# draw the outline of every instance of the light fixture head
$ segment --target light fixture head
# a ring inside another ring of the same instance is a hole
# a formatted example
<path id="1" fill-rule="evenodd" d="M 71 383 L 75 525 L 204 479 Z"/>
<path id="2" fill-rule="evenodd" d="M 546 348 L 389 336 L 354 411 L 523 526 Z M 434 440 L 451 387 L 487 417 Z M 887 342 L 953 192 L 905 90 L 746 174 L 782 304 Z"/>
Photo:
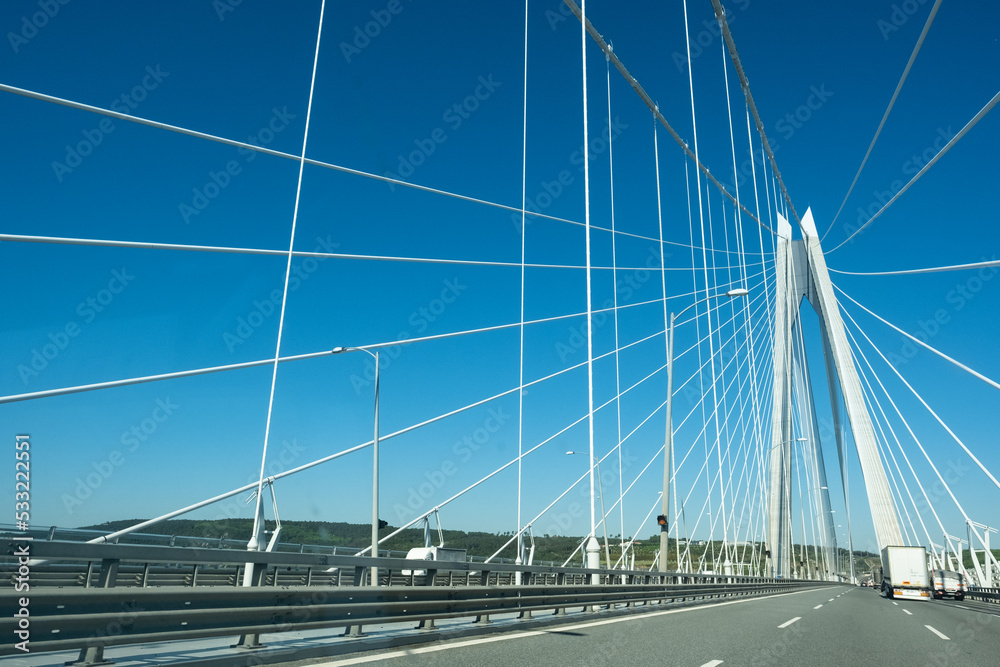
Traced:
<path id="1" fill-rule="evenodd" d="M 736 288 L 738 289 L 733 289 L 726 292 L 726 296 L 731 297 L 740 297 L 749 295 L 749 290 L 744 288 Z"/>

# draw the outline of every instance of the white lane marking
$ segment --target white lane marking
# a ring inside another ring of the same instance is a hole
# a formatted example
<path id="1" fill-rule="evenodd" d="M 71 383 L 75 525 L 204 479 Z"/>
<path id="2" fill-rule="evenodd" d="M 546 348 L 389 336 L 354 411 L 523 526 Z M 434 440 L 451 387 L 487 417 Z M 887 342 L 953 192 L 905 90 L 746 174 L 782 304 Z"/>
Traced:
<path id="1" fill-rule="evenodd" d="M 702 667 L 717 667 L 717 665 L 721 665 L 725 661 L 719 660 L 713 660 L 701 666 Z"/>
<path id="2" fill-rule="evenodd" d="M 556 626 L 553 630 L 539 630 L 514 633 L 507 635 L 474 639 L 439 645 L 422 647 L 336 661 L 316 664 L 312 667 L 342 667 L 416 655 L 463 647 L 542 635 L 623 622 L 636 621 L 667 615 L 713 609 L 722 606 L 727 606 L 812 592 L 808 590 L 723 602 L 716 604 L 646 613 L 641 615 Z"/>
<path id="3" fill-rule="evenodd" d="M 899 606 L 897 602 L 896 601 L 892 601 L 892 604 L 896 605 L 894 606 Z"/>
<path id="4" fill-rule="evenodd" d="M 955 607 L 968 610 L 969 608 L 965 606 L 956 604 L 952 606 L 954 606 Z"/>
<path id="5" fill-rule="evenodd" d="M 835 600 L 833 599 L 829 599 L 828 602 L 832 602 Z"/>
<path id="6" fill-rule="evenodd" d="M 796 617 L 778 626 L 779 629 L 785 628 L 793 624 L 802 618 L 800 617 Z"/>
<path id="7" fill-rule="evenodd" d="M 951 639 L 933 627 L 929 625 L 925 625 L 926 628 L 935 634 L 940 638 L 944 640 L 949 640 Z"/>
<path id="8" fill-rule="evenodd" d="M 905 609 L 902 611 L 908 615 L 914 615 L 909 610 Z"/>
<path id="9" fill-rule="evenodd" d="M 819 609 L 823 606 L 821 603 L 813 608 L 815 610 Z"/>

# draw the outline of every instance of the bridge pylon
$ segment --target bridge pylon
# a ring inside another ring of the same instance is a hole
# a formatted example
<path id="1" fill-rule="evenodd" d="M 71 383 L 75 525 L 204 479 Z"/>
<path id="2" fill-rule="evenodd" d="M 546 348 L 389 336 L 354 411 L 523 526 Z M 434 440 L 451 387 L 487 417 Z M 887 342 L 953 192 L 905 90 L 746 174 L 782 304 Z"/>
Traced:
<path id="1" fill-rule="evenodd" d="M 808 374 L 796 374 L 792 353 L 795 327 L 803 297 L 809 301 L 819 318 L 831 400 L 836 417 L 838 401 L 836 389 L 838 382 L 859 457 L 879 548 L 903 543 L 887 477 L 880 459 L 871 419 L 865 404 L 859 377 L 856 369 L 811 212 L 807 210 L 801 220 L 802 240 L 792 241 L 789 222 L 779 212 L 775 261 L 776 287 L 773 362 L 774 366 L 772 422 L 769 475 L 767 540 L 771 557 L 770 574 L 789 578 L 795 571 L 792 548 L 792 465 L 796 438 L 792 421 L 794 397 L 792 387 L 793 374 L 808 382 Z M 835 537 L 827 490 L 821 503 L 821 526 L 825 534 Z M 817 432 L 813 434 L 812 451 L 816 452 L 812 465 L 823 459 Z M 844 464 L 843 428 L 835 428 L 842 468 Z M 815 421 L 814 413 L 802 418 L 811 428 Z M 809 412 L 813 413 L 810 399 Z"/>

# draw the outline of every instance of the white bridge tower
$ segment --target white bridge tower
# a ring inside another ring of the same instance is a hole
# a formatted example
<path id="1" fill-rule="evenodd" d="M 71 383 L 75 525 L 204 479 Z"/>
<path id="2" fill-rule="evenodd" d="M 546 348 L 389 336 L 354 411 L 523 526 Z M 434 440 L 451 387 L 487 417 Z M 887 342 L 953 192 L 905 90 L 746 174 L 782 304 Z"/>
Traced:
<path id="1" fill-rule="evenodd" d="M 809 437 L 801 438 L 793 431 L 793 376 L 796 384 L 809 383 L 808 369 L 800 367 L 794 360 L 795 328 L 802 299 L 807 298 L 817 314 L 823 334 L 824 352 L 838 448 L 843 474 L 845 469 L 843 433 L 838 417 L 836 384 L 838 380 L 860 460 L 879 548 L 903 543 L 887 478 L 880 459 L 870 416 L 866 407 L 862 390 L 811 212 L 807 210 L 801 220 L 802 240 L 792 241 L 790 224 L 779 212 L 776 254 L 776 302 L 773 357 L 774 372 L 771 453 L 769 475 L 767 547 L 771 554 L 769 575 L 791 577 L 797 572 L 792 545 L 792 464 L 797 442 L 802 441 L 802 450 L 815 498 L 819 523 L 826 539 L 826 568 L 830 568 L 836 537 L 822 465 L 823 459 L 810 391 L 799 388 L 800 434 Z"/>

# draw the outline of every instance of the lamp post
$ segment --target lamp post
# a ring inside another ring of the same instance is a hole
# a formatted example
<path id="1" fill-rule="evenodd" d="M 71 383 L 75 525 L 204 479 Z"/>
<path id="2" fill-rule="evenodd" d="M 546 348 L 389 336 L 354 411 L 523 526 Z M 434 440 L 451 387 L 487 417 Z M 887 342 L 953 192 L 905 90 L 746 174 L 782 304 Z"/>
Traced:
<path id="1" fill-rule="evenodd" d="M 604 502 L 603 499 L 603 492 L 600 469 L 599 460 L 595 455 L 592 460 L 595 462 L 598 476 L 598 488 L 600 497 L 602 517 L 602 523 L 605 540 L 606 566 L 609 571 L 611 568 L 608 534 L 607 531 L 607 522 Z M 587 455 L 583 452 L 567 451 L 565 455 Z"/>
<path id="2" fill-rule="evenodd" d="M 846 554 L 840 553 L 838 559 L 838 569 L 839 571 L 838 576 L 841 582 L 844 580 L 844 575 L 846 568 Z M 844 527 L 840 524 L 836 524 L 836 528 L 840 528 Z M 844 533 L 840 533 L 840 537 L 844 537 Z"/>
<path id="3" fill-rule="evenodd" d="M 806 526 L 804 518 L 805 512 L 804 513 L 803 491 L 801 483 L 801 478 L 799 474 L 799 464 L 796 457 L 796 449 L 793 449 L 793 459 L 795 459 L 796 477 L 798 480 L 800 495 L 799 501 L 800 507 L 801 529 L 802 527 L 800 550 L 800 568 L 804 568 L 805 576 L 800 570 L 800 578 L 810 578 L 809 569 L 809 562 L 808 551 L 806 541 Z M 800 443 L 800 447 L 804 450 L 804 444 L 809 440 L 805 437 L 799 437 L 793 442 Z M 803 459 L 802 465 L 806 467 L 806 459 L 805 452 L 803 451 L 801 458 Z M 809 472 L 807 469 L 807 488 L 808 490 Z"/>
<path id="4" fill-rule="evenodd" d="M 379 351 L 372 352 L 364 348 L 338 346 L 332 349 L 333 354 L 356 351 L 364 352 L 373 357 L 375 363 L 374 392 L 374 426 L 373 449 L 373 494 L 372 498 L 371 553 L 373 558 L 378 558 L 379 496 Z M 378 586 L 378 568 L 374 565 L 371 569 L 371 586 Z"/>
<path id="5" fill-rule="evenodd" d="M 828 560 L 829 552 L 827 543 L 829 535 L 826 524 L 824 514 L 822 511 L 823 503 L 822 491 L 828 491 L 828 486 L 821 486 L 813 490 L 817 495 L 815 510 L 812 515 L 814 523 L 820 523 L 821 538 L 824 545 L 824 553 L 823 560 Z M 814 557 L 818 574 L 820 569 L 820 558 L 817 546 L 814 539 Z"/>
<path id="6" fill-rule="evenodd" d="M 792 512 L 789 510 L 787 518 L 787 525 L 790 556 L 788 561 L 792 564 L 794 557 L 794 541 L 792 538 L 793 527 Z M 804 436 L 790 440 L 784 440 L 772 446 L 768 451 L 770 456 L 775 448 L 782 448 L 781 455 L 782 471 L 785 467 L 784 454 L 784 445 L 796 442 L 803 442 L 807 440 Z M 783 486 L 786 492 L 790 505 L 792 488 L 791 483 L 791 474 L 789 474 Z M 773 559 L 769 567 L 771 576 L 774 576 L 775 565 Z M 778 554 L 773 554 L 767 558 L 776 558 Z M 803 541 L 804 539 L 804 525 L 803 523 Z M 789 576 L 785 572 L 782 576 Z M 772 549 L 776 545 L 770 545 Z"/>
<path id="7" fill-rule="evenodd" d="M 667 345 L 667 377 L 668 381 L 666 411 L 666 432 L 664 454 L 664 468 L 660 530 L 660 545 L 658 569 L 661 573 L 667 571 L 668 532 L 669 526 L 669 490 L 671 471 L 672 433 L 673 340 L 674 325 L 677 318 L 689 309 L 709 300 L 725 297 L 746 297 L 749 293 L 748 289 L 739 288 L 730 290 L 722 294 L 712 295 L 696 301 L 677 313 L 671 313 L 668 326 Z"/>

